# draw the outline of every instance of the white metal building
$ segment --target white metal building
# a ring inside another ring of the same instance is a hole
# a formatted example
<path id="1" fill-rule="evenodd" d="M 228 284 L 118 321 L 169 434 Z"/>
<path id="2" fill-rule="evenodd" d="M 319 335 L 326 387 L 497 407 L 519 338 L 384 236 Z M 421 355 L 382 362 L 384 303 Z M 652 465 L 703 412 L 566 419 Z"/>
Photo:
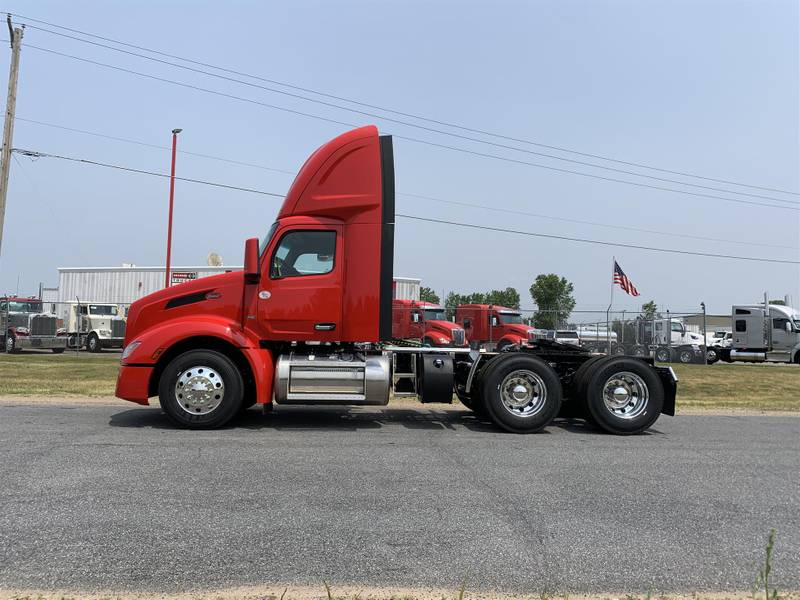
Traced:
<path id="1" fill-rule="evenodd" d="M 66 267 L 58 268 L 58 287 L 42 288 L 42 298 L 45 304 L 81 301 L 87 303 L 109 303 L 127 305 L 142 297 L 164 288 L 165 267 L 140 267 L 131 265 L 118 267 Z M 187 281 L 230 271 L 241 270 L 242 266 L 177 266 L 171 268 L 171 280 L 173 285 Z M 419 300 L 421 279 L 398 277 L 394 280 L 394 293 L 397 298 Z"/>

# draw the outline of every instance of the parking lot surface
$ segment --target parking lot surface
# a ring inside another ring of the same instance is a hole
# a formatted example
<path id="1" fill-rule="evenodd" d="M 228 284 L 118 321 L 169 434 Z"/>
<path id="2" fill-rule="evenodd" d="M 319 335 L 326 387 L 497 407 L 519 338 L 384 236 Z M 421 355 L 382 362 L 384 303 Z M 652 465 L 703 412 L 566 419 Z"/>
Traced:
<path id="1" fill-rule="evenodd" d="M 173 429 L 159 409 L 125 404 L 102 406 L 35 406 L 11 403 L 0 408 L 0 588 L 167 591 L 268 583 L 351 583 L 457 587 L 466 580 L 472 588 L 541 592 L 678 592 L 751 589 L 769 529 L 777 529 L 773 579 L 782 588 L 800 589 L 800 417 L 663 416 L 648 434 L 625 438 L 601 434 L 579 421 L 562 421 L 542 434 L 523 436 L 501 433 L 465 411 L 416 408 L 280 408 L 266 416 L 253 409 L 224 431 L 193 432 Z"/>

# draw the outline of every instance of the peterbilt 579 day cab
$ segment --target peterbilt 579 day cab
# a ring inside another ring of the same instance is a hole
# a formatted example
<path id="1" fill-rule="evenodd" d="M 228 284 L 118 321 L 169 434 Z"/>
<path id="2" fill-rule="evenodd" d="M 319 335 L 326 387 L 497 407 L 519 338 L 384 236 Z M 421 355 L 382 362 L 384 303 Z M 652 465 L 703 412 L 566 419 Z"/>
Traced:
<path id="1" fill-rule="evenodd" d="M 44 312 L 42 301 L 35 297 L 24 297 L 10 296 L 0 298 L 0 340 L 7 353 L 17 353 L 24 349 L 49 349 L 55 353 L 63 353 L 66 347 L 66 340 L 65 331 L 59 328 L 56 315 Z"/>
<path id="2" fill-rule="evenodd" d="M 463 327 L 469 340 L 473 343 L 492 349 L 500 350 L 512 345 L 524 345 L 536 341 L 544 336 L 543 332 L 525 324 L 519 310 L 501 306 L 481 304 L 463 304 L 456 307 L 456 322 Z"/>
<path id="3" fill-rule="evenodd" d="M 445 311 L 442 306 L 430 302 L 399 299 L 394 299 L 392 309 L 392 334 L 395 339 L 412 340 L 418 340 L 427 346 L 445 346 L 464 347 L 468 346 L 464 330 L 458 325 L 446 319 Z"/>
<path id="4" fill-rule="evenodd" d="M 741 305 L 732 307 L 732 340 L 730 346 L 717 348 L 720 359 L 729 362 L 769 362 L 800 363 L 800 312 L 788 306 L 769 304 Z"/>
<path id="5" fill-rule="evenodd" d="M 189 428 L 214 428 L 229 422 L 243 408 L 256 404 L 387 405 L 393 387 L 403 384 L 403 393 L 415 393 L 422 402 L 452 403 L 454 393 L 479 416 L 509 431 L 523 433 L 541 430 L 558 415 L 564 401 L 608 431 L 620 434 L 638 433 L 652 425 L 661 413 L 674 414 L 676 382 L 671 370 L 627 357 L 592 357 L 581 349 L 545 341 L 499 353 L 483 353 L 467 348 L 404 347 L 392 344 L 392 287 L 394 216 L 394 171 L 391 139 L 370 126 L 347 132 L 319 148 L 305 163 L 291 186 L 275 221 L 261 241 L 253 237 L 245 242 L 244 270 L 195 280 L 151 294 L 131 304 L 116 391 L 118 397 L 145 405 L 156 395 L 166 413 L 174 422 Z"/>

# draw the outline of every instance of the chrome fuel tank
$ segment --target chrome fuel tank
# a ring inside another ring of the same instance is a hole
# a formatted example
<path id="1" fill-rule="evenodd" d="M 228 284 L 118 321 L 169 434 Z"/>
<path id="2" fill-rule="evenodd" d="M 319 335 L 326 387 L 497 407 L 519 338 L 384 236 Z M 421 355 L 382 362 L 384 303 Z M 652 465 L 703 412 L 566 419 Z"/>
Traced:
<path id="1" fill-rule="evenodd" d="M 383 355 L 364 355 L 352 353 L 341 353 L 320 355 L 291 353 L 279 355 L 275 372 L 275 401 L 279 404 L 343 404 L 384 405 L 388 403 L 391 378 L 390 357 Z"/>

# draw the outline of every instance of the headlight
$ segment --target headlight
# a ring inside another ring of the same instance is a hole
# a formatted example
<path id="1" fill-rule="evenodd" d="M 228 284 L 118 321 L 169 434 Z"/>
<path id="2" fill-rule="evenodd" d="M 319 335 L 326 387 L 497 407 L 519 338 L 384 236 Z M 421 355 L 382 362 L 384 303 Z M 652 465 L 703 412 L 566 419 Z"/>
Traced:
<path id="1" fill-rule="evenodd" d="M 65 335 L 67 332 L 66 328 L 61 327 L 63 328 L 58 328 L 56 333 L 58 334 L 56 335 Z"/>
<path id="2" fill-rule="evenodd" d="M 450 340 L 448 338 L 444 337 L 438 337 L 439 343 L 445 344 L 450 342 Z"/>
<path id="3" fill-rule="evenodd" d="M 701 350 L 700 349 L 700 346 L 696 344 L 692 344 L 692 348 L 697 351 Z"/>
<path id="4" fill-rule="evenodd" d="M 121 359 L 123 361 L 131 355 L 142 343 L 138 341 L 133 341 L 125 347 L 122 354 Z"/>
<path id="5" fill-rule="evenodd" d="M 25 335 L 29 335 L 30 331 L 27 327 L 17 327 L 15 330 L 17 334 Z"/>
<path id="6" fill-rule="evenodd" d="M 100 329 L 99 332 L 101 336 L 110 337 L 112 334 L 111 330 L 107 329 Z"/>

